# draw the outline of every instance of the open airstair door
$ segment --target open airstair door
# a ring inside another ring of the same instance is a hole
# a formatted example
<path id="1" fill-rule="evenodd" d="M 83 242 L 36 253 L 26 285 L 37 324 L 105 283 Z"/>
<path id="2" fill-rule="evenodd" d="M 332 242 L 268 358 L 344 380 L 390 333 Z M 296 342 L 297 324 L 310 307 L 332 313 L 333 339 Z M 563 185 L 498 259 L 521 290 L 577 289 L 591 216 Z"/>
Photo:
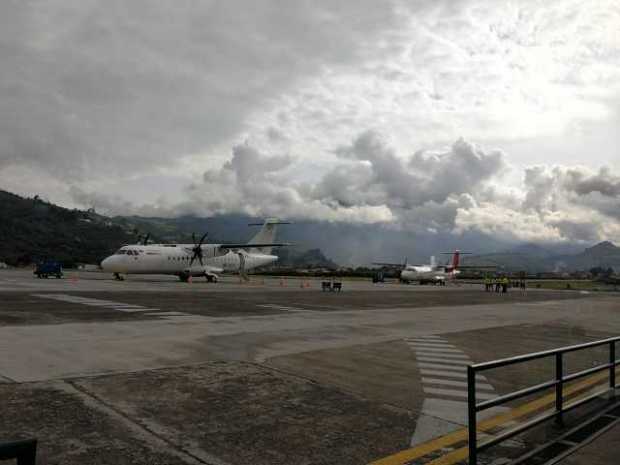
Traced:
<path id="1" fill-rule="evenodd" d="M 249 282 L 249 278 L 246 272 L 246 256 L 244 252 L 241 251 L 236 253 L 239 257 L 239 274 L 242 279 Z"/>

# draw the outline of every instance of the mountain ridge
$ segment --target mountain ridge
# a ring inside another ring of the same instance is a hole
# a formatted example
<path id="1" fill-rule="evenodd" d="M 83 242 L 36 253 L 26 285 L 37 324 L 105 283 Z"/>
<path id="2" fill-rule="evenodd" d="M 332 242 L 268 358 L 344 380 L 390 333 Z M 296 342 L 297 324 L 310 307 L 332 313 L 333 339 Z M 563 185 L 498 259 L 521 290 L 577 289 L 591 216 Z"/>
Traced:
<path id="1" fill-rule="evenodd" d="M 509 271 L 548 272 L 579 271 L 587 271 L 596 267 L 620 270 L 620 248 L 609 241 L 602 241 L 576 254 L 562 254 L 554 253 L 537 244 L 532 247 L 528 243 L 502 252 L 474 255 L 466 258 L 463 262 L 468 265 L 493 266 L 497 265 L 501 269 Z"/>
<path id="2" fill-rule="evenodd" d="M 97 263 L 122 245 L 137 242 L 140 235 L 150 233 L 151 242 L 191 242 L 191 234 L 209 233 L 209 242 L 245 242 L 253 236 L 257 229 L 248 227 L 248 223 L 261 223 L 262 219 L 240 214 L 231 214 L 205 218 L 190 216 L 171 218 L 128 216 L 107 217 L 92 210 L 68 209 L 37 198 L 24 198 L 0 189 L 0 260 L 12 265 L 26 264 L 40 258 L 55 258 L 67 264 L 81 263 Z M 295 267 L 311 266 L 333 268 L 339 263 L 345 265 L 369 263 L 375 261 L 402 262 L 407 255 L 410 262 L 421 262 L 428 259 L 429 251 L 438 250 L 436 243 L 441 243 L 442 252 L 452 249 L 475 250 L 479 240 L 465 235 L 456 236 L 445 233 L 437 233 L 431 237 L 419 233 L 412 237 L 410 233 L 391 229 L 383 225 L 357 225 L 338 223 L 300 221 L 280 228 L 277 239 L 296 244 L 277 252 L 282 258 L 280 265 Z M 485 241 L 486 246 L 500 251 L 463 256 L 463 265 L 489 265 L 512 271 L 586 271 L 594 267 L 620 269 L 620 248 L 609 241 L 604 241 L 586 248 L 577 253 L 561 253 L 562 247 L 556 245 L 552 247 L 531 242 L 509 246 L 491 237 Z"/>

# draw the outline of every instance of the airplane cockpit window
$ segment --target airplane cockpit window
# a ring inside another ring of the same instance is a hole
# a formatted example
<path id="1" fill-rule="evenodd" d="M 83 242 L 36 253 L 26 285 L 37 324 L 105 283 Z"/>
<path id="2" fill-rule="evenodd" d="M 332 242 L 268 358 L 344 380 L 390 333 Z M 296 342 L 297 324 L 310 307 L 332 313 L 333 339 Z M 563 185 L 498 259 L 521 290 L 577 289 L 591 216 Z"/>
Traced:
<path id="1" fill-rule="evenodd" d="M 122 249 L 120 249 L 114 253 L 116 254 L 114 255 L 123 255 L 127 253 L 127 251 Z"/>

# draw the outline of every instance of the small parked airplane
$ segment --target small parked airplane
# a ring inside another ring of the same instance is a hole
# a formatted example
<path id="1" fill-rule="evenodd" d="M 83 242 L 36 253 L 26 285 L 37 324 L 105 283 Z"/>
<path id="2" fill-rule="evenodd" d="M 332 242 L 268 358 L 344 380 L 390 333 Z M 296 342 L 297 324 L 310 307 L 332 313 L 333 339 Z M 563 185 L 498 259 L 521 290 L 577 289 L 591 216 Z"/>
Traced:
<path id="1" fill-rule="evenodd" d="M 221 272 L 237 272 L 244 277 L 247 270 L 273 263 L 279 258 L 272 254 L 272 248 L 286 246 L 290 244 L 274 242 L 277 225 L 286 223 L 273 219 L 267 219 L 264 223 L 251 225 L 262 225 L 261 230 L 246 244 L 212 244 L 204 243 L 207 237 L 205 233 L 198 242 L 193 234 L 193 244 L 148 244 L 148 235 L 141 244 L 123 246 L 113 255 L 108 257 L 101 262 L 101 268 L 105 271 L 113 273 L 116 279 L 122 280 L 124 275 L 135 274 L 176 275 L 182 281 L 187 282 L 192 276 L 205 276 L 209 282 L 216 282 Z"/>
<path id="2" fill-rule="evenodd" d="M 401 268 L 400 281 L 405 283 L 416 282 L 420 284 L 425 284 L 430 283 L 434 284 L 445 285 L 447 280 L 454 279 L 461 269 L 466 268 L 486 268 L 477 266 L 467 267 L 460 266 L 460 259 L 461 255 L 470 254 L 470 253 L 457 250 L 452 253 L 449 252 L 441 254 L 452 254 L 452 262 L 445 265 L 437 265 L 434 256 L 430 258 L 431 264 L 417 265 L 408 265 L 406 258 L 404 264 L 382 263 L 373 263 L 376 265 L 393 268 Z"/>

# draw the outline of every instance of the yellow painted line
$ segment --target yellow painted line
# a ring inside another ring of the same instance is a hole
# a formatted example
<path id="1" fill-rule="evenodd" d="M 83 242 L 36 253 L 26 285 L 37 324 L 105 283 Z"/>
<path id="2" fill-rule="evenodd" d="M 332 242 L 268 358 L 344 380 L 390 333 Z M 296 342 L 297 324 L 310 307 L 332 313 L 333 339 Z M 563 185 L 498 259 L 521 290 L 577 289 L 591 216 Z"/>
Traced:
<path id="1" fill-rule="evenodd" d="M 463 461 L 468 458 L 469 454 L 469 450 L 468 445 L 450 452 L 438 458 L 426 463 L 425 465 L 453 465 L 459 462 Z M 588 396 L 588 393 L 584 393 L 584 394 L 576 396 L 572 400 L 577 401 Z"/>
<path id="2" fill-rule="evenodd" d="M 403 465 L 412 460 L 422 457 L 447 446 L 451 446 L 459 442 L 467 440 L 468 436 L 468 428 L 463 428 L 454 432 L 438 438 L 428 441 L 417 446 L 377 460 L 370 463 L 370 465 Z M 527 415 L 537 411 L 555 403 L 555 393 L 552 393 L 535 400 L 514 408 L 510 411 L 482 421 L 477 424 L 477 431 L 487 431 L 507 422 Z M 608 378 L 608 374 L 606 371 L 593 376 L 573 385 L 564 388 L 563 393 L 564 397 L 566 397 L 588 388 Z M 444 462 L 433 462 L 426 465 L 443 465 Z M 444 457 L 446 457 L 458 451 L 452 451 Z M 467 447 L 463 449 L 467 452 Z"/>

